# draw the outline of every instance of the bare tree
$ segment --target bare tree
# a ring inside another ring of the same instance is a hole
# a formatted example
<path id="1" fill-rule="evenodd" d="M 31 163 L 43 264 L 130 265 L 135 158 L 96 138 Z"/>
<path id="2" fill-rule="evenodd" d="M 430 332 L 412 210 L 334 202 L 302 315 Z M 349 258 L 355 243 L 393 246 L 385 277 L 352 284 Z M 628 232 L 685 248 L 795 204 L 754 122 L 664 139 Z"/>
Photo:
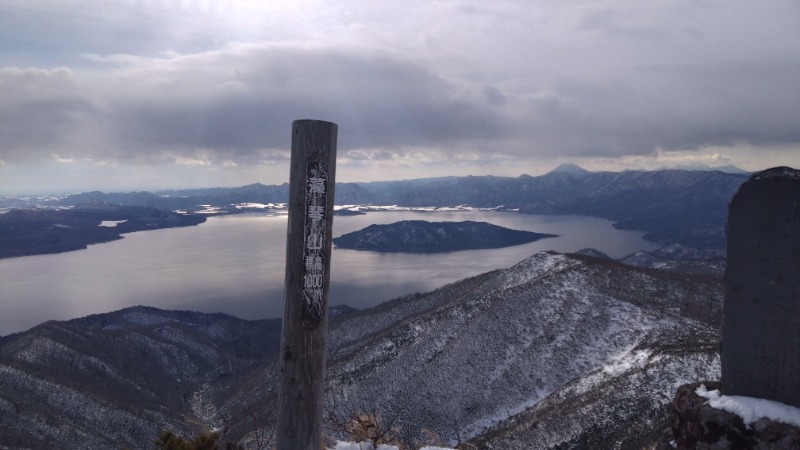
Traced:
<path id="1" fill-rule="evenodd" d="M 350 402 L 340 404 L 341 395 L 330 395 L 324 411 L 324 428 L 329 438 L 339 438 L 343 437 L 356 442 L 370 442 L 376 449 L 380 444 L 396 445 L 402 450 L 411 448 L 400 439 L 400 428 L 396 425 L 400 412 L 388 412 L 376 406 L 366 407 L 362 405 L 357 406 Z"/>

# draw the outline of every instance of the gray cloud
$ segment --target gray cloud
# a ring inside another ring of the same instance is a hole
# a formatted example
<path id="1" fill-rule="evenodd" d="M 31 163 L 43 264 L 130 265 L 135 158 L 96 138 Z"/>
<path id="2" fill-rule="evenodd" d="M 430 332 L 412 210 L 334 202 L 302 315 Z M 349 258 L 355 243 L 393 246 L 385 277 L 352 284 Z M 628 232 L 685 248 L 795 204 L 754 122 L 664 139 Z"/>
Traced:
<path id="1" fill-rule="evenodd" d="M 37 2 L 31 6 L 0 5 L 0 44 L 0 127 L 0 159 L 6 163 L 54 159 L 146 164 L 264 164 L 285 162 L 292 119 L 319 118 L 340 124 L 340 153 L 354 163 L 410 164 L 435 160 L 443 167 L 456 160 L 490 165 L 508 158 L 619 157 L 749 143 L 790 149 L 800 147 L 800 91 L 795 87 L 800 73 L 800 7 L 791 1 L 757 5 L 744 1 L 676 1 L 667 6 L 606 0 L 595 2 L 421 2 L 404 8 L 343 2 L 334 8 L 269 7 L 258 14 L 233 14 L 202 2 L 169 2 L 116 5 L 92 9 L 90 3 L 75 0 L 69 9 Z"/>
<path id="2" fill-rule="evenodd" d="M 32 69 L 23 70 L 12 68 L 0 70 L 0 157 L 10 161 L 22 159 L 36 159 L 50 155 L 61 147 L 70 145 L 73 135 L 82 127 L 82 118 L 93 115 L 93 108 L 87 92 L 82 92 L 75 79 L 73 72 L 67 69 L 46 70 Z"/>
<path id="3" fill-rule="evenodd" d="M 383 55 L 361 55 L 334 49 L 304 49 L 267 46 L 250 46 L 239 49 L 171 59 L 147 59 L 105 75 L 99 84 L 94 83 L 95 75 L 59 69 L 50 71 L 10 69 L 0 73 L 2 95 L 24 94 L 2 104 L 8 145 L 4 145 L 3 157 L 12 160 L 33 148 L 41 148 L 116 159 L 157 157 L 164 152 L 190 153 L 198 149 L 215 151 L 226 157 L 249 156 L 264 148 L 286 148 L 290 120 L 307 117 L 336 121 L 344 130 L 340 144 L 343 148 L 424 146 L 467 139 L 491 139 L 502 135 L 507 119 L 471 98 L 461 96 L 455 87 L 417 64 Z M 105 139 L 102 149 L 87 149 L 86 144 L 96 142 L 99 136 Z M 83 137 L 64 132 L 70 127 Z"/>

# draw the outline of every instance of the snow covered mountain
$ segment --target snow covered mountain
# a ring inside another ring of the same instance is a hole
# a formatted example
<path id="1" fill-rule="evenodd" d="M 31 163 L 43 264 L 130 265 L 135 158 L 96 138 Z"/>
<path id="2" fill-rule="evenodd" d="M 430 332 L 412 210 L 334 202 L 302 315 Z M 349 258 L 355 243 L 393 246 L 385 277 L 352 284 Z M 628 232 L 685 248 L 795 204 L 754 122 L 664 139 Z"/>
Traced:
<path id="1" fill-rule="evenodd" d="M 716 171 L 674 170 L 605 172 L 588 172 L 576 166 L 567 164 L 541 176 L 522 175 L 518 177 L 475 176 L 360 183 L 336 183 L 336 203 L 340 205 L 397 205 L 411 207 L 450 207 L 468 205 L 473 207 L 502 208 L 532 214 L 574 214 L 601 217 L 614 221 L 619 228 L 647 231 L 646 239 L 666 245 L 676 243 L 695 248 L 721 250 L 725 248 L 724 231 L 729 201 L 738 188 L 747 178 L 747 174 Z M 99 200 L 117 204 L 147 206 L 170 210 L 203 210 L 207 204 L 232 213 L 242 212 L 233 205 L 252 203 L 285 203 L 288 198 L 288 184 L 272 186 L 254 184 L 235 188 L 221 188 L 179 191 L 112 193 L 92 192 L 51 199 L 0 199 L 0 207 L 32 206 L 36 204 L 69 206 L 88 201 Z"/>
<path id="2" fill-rule="evenodd" d="M 348 316 L 331 325 L 327 382 L 328 408 L 346 415 L 347 411 L 367 411 L 394 418 L 409 443 L 426 429 L 450 443 L 469 438 L 481 448 L 607 448 L 579 446 L 581 442 L 636 443 L 653 441 L 668 424 L 670 400 L 677 386 L 688 381 L 718 377 L 718 325 L 722 295 L 720 279 L 635 268 L 586 256 L 539 253 L 508 269 L 491 272 L 450 285 L 428 294 L 414 295 Z M 267 368 L 237 395 L 224 391 L 235 409 L 241 407 L 245 395 L 267 399 L 274 395 L 277 366 Z"/>
<path id="3" fill-rule="evenodd" d="M 0 341 L 0 449 L 92 449 L 119 448 L 150 449 L 161 429 L 171 429 L 180 434 L 193 434 L 204 428 L 197 419 L 203 383 L 248 368 L 256 361 L 262 361 L 277 353 L 280 333 L 280 320 L 247 321 L 224 315 L 162 310 L 140 306 L 66 322 L 49 321 L 20 334 L 3 337 Z"/>
<path id="4" fill-rule="evenodd" d="M 670 399 L 678 384 L 719 377 L 718 331 L 722 294 L 720 278 L 635 267 L 589 256 L 539 253 L 508 269 L 490 272 L 426 293 L 401 298 L 364 311 L 344 312 L 331 322 L 328 345 L 327 408 L 332 416 L 344 417 L 353 412 L 371 413 L 394 419 L 404 439 L 411 442 L 426 430 L 451 443 L 468 439 L 480 448 L 506 449 L 607 448 L 634 448 L 651 441 L 667 426 Z M 279 370 L 274 357 L 277 342 L 276 321 L 242 321 L 229 316 L 165 311 L 140 307 L 68 322 L 51 322 L 0 341 L 0 448 L 149 448 L 157 433 L 166 427 L 185 435 L 214 427 L 224 431 L 224 438 L 253 446 L 273 431 Z"/>
<path id="5" fill-rule="evenodd" d="M 575 175 L 583 175 L 592 173 L 575 164 L 569 163 L 562 163 L 551 171 L 549 173 L 565 173 Z"/>

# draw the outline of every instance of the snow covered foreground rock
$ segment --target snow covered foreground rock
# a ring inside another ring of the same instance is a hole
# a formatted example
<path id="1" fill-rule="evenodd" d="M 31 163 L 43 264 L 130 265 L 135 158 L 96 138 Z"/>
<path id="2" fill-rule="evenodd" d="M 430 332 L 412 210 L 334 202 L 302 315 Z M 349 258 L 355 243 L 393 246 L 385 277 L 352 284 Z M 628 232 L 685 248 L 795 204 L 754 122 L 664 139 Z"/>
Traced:
<path id="1" fill-rule="evenodd" d="M 658 450 L 667 450 L 673 448 L 702 450 L 735 448 L 740 449 L 767 450 L 795 450 L 800 448 L 800 409 L 772 401 L 744 397 L 719 395 L 719 382 L 697 382 L 681 386 L 676 393 L 673 404 L 672 440 L 668 443 L 663 441 Z"/>

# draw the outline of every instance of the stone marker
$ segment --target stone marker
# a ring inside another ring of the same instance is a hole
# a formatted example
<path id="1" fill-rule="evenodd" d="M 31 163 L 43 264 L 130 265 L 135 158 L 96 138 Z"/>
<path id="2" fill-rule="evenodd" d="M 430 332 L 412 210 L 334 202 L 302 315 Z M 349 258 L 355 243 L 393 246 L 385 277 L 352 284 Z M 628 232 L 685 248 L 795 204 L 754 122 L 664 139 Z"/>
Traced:
<path id="1" fill-rule="evenodd" d="M 777 167 L 755 174 L 741 186 L 730 203 L 727 230 L 727 261 L 722 331 L 722 393 L 769 399 L 800 407 L 800 171 L 785 167 Z"/>

